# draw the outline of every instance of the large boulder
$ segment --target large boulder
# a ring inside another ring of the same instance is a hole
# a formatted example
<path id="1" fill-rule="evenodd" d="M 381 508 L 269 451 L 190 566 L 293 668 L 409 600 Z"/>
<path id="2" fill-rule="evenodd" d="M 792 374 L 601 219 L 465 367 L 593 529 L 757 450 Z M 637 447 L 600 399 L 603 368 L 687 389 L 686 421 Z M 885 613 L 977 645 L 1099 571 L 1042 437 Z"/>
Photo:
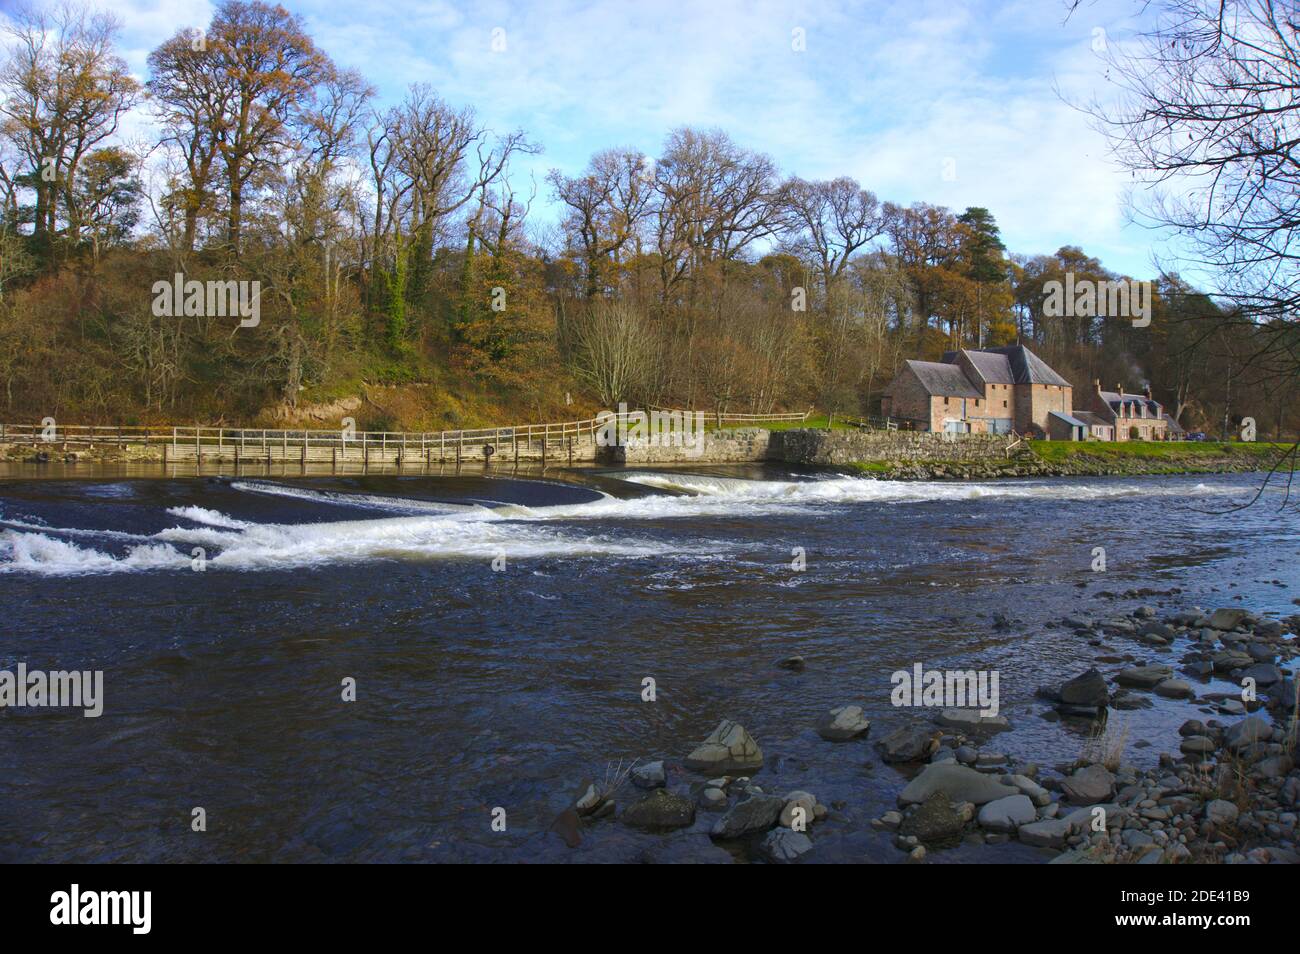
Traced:
<path id="1" fill-rule="evenodd" d="M 755 794 L 736 803 L 714 826 L 711 833 L 714 838 L 725 839 L 738 838 L 751 833 L 768 830 L 776 825 L 785 804 L 784 798 L 765 794 Z"/>
<path id="2" fill-rule="evenodd" d="M 1092 706 L 1101 707 L 1109 704 L 1109 692 L 1105 679 L 1098 669 L 1092 668 L 1086 672 L 1064 683 L 1058 693 L 1059 701 L 1069 705 Z"/>
<path id="3" fill-rule="evenodd" d="M 854 705 L 847 705 L 832 709 L 817 722 L 817 731 L 822 738 L 831 741 L 847 741 L 865 734 L 869 731 L 871 723 L 865 718 L 861 707 Z"/>
<path id="4" fill-rule="evenodd" d="M 906 786 L 898 796 L 900 806 L 923 803 L 936 793 L 943 793 L 950 801 L 969 802 L 977 806 L 1007 796 L 1007 787 L 991 776 L 953 762 L 942 762 L 929 765 Z"/>
<path id="5" fill-rule="evenodd" d="M 703 741 L 684 761 L 685 766 L 690 769 L 715 775 L 750 772 L 761 768 L 763 761 L 762 753 L 757 743 L 741 725 L 731 720 L 724 719 L 708 738 Z"/>
<path id="6" fill-rule="evenodd" d="M 882 760 L 888 763 L 895 763 L 920 761 L 926 758 L 938 748 L 938 734 L 933 728 L 914 723 L 899 728 L 888 734 L 877 743 Z"/>
<path id="7" fill-rule="evenodd" d="M 663 788 L 656 788 L 647 796 L 627 807 L 622 814 L 622 821 L 629 826 L 652 831 L 662 831 L 689 826 L 695 821 L 695 806 L 689 798 L 670 792 Z"/>
<path id="8" fill-rule="evenodd" d="M 1018 830 L 1018 838 L 1024 844 L 1036 847 L 1063 848 L 1067 839 L 1071 833 L 1071 825 L 1063 819 L 1050 819 L 1022 825 Z"/>

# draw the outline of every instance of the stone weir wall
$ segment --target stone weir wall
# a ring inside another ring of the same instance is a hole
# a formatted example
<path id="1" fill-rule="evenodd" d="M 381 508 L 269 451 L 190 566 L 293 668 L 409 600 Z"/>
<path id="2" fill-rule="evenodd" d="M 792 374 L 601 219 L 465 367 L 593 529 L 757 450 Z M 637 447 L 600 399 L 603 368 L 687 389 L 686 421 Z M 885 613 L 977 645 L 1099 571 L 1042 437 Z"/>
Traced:
<path id="1" fill-rule="evenodd" d="M 965 435 L 950 437 L 941 433 L 873 431 L 835 431 L 804 429 L 773 431 L 757 428 L 713 430 L 704 432 L 703 453 L 690 446 L 643 444 L 604 448 L 603 460 L 617 464 L 674 464 L 779 461 L 789 463 L 819 465 L 844 465 L 866 462 L 957 462 L 968 463 L 1005 459 L 1008 437 L 997 435 Z"/>
<path id="2" fill-rule="evenodd" d="M 614 446 L 602 448 L 602 458 L 609 463 L 624 464 L 673 464 L 754 462 L 769 459 L 769 447 L 773 434 L 769 430 L 758 428 L 707 430 L 703 435 L 703 451 L 691 446 L 676 446 L 672 443 L 660 444 L 638 443 L 627 446 Z"/>
<path id="3" fill-rule="evenodd" d="M 801 464 L 824 465 L 844 465 L 863 462 L 936 461 L 964 463 L 1007 459 L 1006 447 L 1012 439 L 1004 435 L 970 435 L 950 436 L 942 433 L 898 431 L 838 431 L 799 429 L 772 433 L 769 443 L 767 459 Z"/>

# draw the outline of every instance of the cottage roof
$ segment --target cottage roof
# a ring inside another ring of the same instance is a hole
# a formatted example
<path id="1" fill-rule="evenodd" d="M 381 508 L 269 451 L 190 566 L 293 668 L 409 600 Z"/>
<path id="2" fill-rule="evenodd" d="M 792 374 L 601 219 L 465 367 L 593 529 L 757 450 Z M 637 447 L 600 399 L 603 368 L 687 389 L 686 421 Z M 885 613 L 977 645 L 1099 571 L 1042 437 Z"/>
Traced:
<path id="1" fill-rule="evenodd" d="M 930 396 L 980 398 L 984 395 L 970 381 L 959 366 L 947 363 L 909 360 L 906 363 Z"/>
<path id="2" fill-rule="evenodd" d="M 960 352 L 952 351 L 944 353 L 943 358 L 944 363 L 957 364 L 958 354 L 964 354 L 983 383 L 1011 385 L 1015 382 L 1010 362 L 1006 355 L 987 351 L 964 349 Z"/>
<path id="3" fill-rule="evenodd" d="M 1088 411 L 1077 410 L 1073 412 L 1073 416 L 1083 423 L 1090 426 L 1110 426 L 1113 422 L 1104 418 L 1097 414 Z"/>

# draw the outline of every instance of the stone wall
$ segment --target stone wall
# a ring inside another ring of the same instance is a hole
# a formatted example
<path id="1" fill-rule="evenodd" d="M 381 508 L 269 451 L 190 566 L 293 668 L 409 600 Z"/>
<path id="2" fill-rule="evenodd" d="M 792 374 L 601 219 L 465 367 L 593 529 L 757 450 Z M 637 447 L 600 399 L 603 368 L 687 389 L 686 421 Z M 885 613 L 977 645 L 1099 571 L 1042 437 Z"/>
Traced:
<path id="1" fill-rule="evenodd" d="M 702 454 L 696 447 L 640 443 L 602 448 L 601 460 L 609 463 L 633 465 L 640 464 L 673 464 L 750 462 L 766 460 L 769 456 L 769 445 L 772 432 L 759 428 L 704 431 L 704 445 Z"/>
<path id="2" fill-rule="evenodd" d="M 1002 435 L 945 435 L 941 433 L 898 431 L 836 431 L 801 429 L 773 433 L 769 442 L 768 459 L 793 463 L 823 465 L 842 465 L 860 462 L 915 461 L 958 461 L 965 462 L 1005 459 L 1009 437 Z"/>

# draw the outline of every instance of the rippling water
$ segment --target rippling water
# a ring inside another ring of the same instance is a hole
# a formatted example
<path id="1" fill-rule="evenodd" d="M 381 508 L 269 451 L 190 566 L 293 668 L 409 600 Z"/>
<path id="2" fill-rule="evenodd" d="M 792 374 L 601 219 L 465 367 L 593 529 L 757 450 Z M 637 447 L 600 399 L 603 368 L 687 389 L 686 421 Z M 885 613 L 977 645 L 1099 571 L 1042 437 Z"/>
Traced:
<path id="1" fill-rule="evenodd" d="M 770 791 L 808 789 L 836 810 L 812 833 L 821 859 L 899 861 L 902 856 L 868 826 L 907 780 L 864 743 L 827 744 L 810 727 L 831 706 L 862 704 L 878 738 L 911 715 L 890 706 L 890 674 L 919 662 L 930 668 L 998 669 L 1003 711 L 1017 727 L 989 747 L 1049 765 L 1078 755 L 1081 729 L 1044 720 L 1034 688 L 1086 669 L 1097 651 L 1056 622 L 1064 615 L 1115 615 L 1147 602 L 1169 610 L 1227 604 L 1290 614 L 1300 581 L 1296 515 L 1280 513 L 1273 493 L 1245 511 L 1226 512 L 1257 489 L 1257 476 L 906 483 L 745 467 L 680 472 L 576 472 L 529 480 L 487 476 L 272 479 L 12 479 L 0 484 L 0 596 L 6 617 L 0 668 L 104 670 L 105 715 L 85 720 L 77 710 L 0 710 L 0 861 L 634 860 L 662 840 L 599 821 L 573 850 L 545 830 L 587 776 L 603 776 L 610 762 L 682 757 L 725 716 L 743 722 L 768 758 L 759 780 Z M 1130 760 L 1141 764 L 1176 746 L 1176 728 L 1195 708 L 1165 699 L 1135 714 Z M 1029 860 L 1033 853 L 1016 846 L 938 853 L 937 860 Z M 805 673 L 786 672 L 773 663 L 796 652 L 808 660 Z M 193 807 L 207 810 L 208 831 L 190 832 Z M 1107 548 L 1107 572 L 1090 571 L 1095 546 Z M 492 808 L 506 808 L 507 831 L 491 831 Z M 357 702 L 340 700 L 343 678 L 356 679 Z M 1006 632 L 990 625 L 998 612 L 1020 621 Z M 656 680 L 657 701 L 641 701 L 644 678 Z M 1158 591 L 1142 598 L 1106 597 L 1140 588 Z M 791 568 L 799 548 L 807 569 Z"/>

